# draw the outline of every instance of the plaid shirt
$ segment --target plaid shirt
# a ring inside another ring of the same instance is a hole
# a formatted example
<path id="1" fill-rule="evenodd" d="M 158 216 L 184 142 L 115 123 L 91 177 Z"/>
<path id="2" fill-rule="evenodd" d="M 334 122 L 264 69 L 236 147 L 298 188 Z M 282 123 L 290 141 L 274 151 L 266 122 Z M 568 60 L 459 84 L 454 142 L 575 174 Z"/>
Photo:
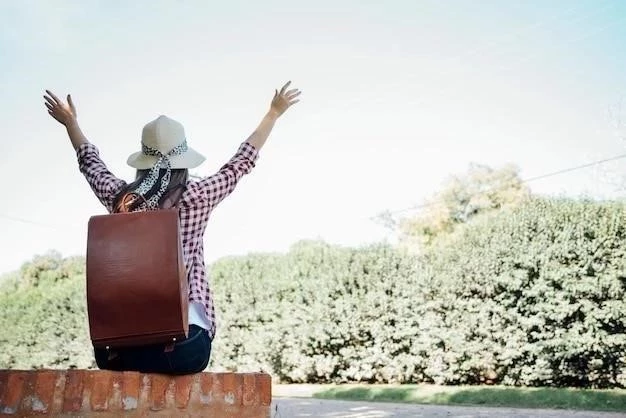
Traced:
<path id="1" fill-rule="evenodd" d="M 179 201 L 181 227 L 180 231 L 183 250 L 183 256 L 188 276 L 189 288 L 189 301 L 203 304 L 210 325 L 209 334 L 213 339 L 216 329 L 216 318 L 212 292 L 206 271 L 203 250 L 203 237 L 212 209 L 234 190 L 239 180 L 253 168 L 258 158 L 258 152 L 251 144 L 243 142 L 233 157 L 214 174 L 198 181 L 188 180 L 186 188 Z M 79 167 L 96 196 L 111 214 L 114 199 L 117 194 L 127 183 L 112 174 L 101 159 L 97 147 L 89 142 L 78 147 L 77 154 Z"/>

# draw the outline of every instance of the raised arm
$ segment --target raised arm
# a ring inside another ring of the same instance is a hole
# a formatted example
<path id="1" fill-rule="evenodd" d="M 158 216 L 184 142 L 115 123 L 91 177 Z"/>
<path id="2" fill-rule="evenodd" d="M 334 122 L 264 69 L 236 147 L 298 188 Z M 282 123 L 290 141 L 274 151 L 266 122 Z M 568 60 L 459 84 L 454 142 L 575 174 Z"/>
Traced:
<path id="1" fill-rule="evenodd" d="M 257 127 L 248 138 L 240 146 L 234 156 L 213 175 L 191 184 L 189 188 L 195 198 L 206 203 L 213 208 L 233 191 L 241 178 L 250 172 L 254 166 L 260 150 L 264 145 L 279 117 L 283 115 L 288 108 L 299 101 L 297 97 L 301 94 L 298 89 L 287 90 L 291 82 L 287 82 L 280 90 L 276 90 L 269 109 Z"/>
<path id="2" fill-rule="evenodd" d="M 67 94 L 67 104 L 58 99 L 57 96 L 48 90 L 46 90 L 47 95 L 43 95 L 46 101 L 45 105 L 48 109 L 48 113 L 56 120 L 60 123 L 65 126 L 66 129 L 71 142 L 76 151 L 83 144 L 88 142 L 77 121 L 77 112 L 74 104 L 72 100 L 71 95 Z"/>
<path id="3" fill-rule="evenodd" d="M 77 121 L 77 115 L 76 108 L 70 95 L 67 96 L 67 103 L 65 103 L 50 91 L 46 90 L 45 102 L 49 115 L 66 127 L 66 129 L 70 140 L 76 152 L 79 166 L 79 169 L 86 179 L 95 195 L 106 208 L 111 213 L 114 198 L 121 188 L 125 186 L 126 182 L 118 178 L 110 172 L 105 164 L 99 156 L 99 152 L 95 145 L 91 144 L 84 135 Z"/>
<path id="4" fill-rule="evenodd" d="M 258 151 L 263 147 L 277 120 L 288 108 L 299 101 L 297 98 L 301 92 L 297 89 L 287 90 L 292 81 L 288 81 L 281 89 L 280 92 L 276 90 L 270 105 L 270 108 L 258 126 L 246 141 Z"/>

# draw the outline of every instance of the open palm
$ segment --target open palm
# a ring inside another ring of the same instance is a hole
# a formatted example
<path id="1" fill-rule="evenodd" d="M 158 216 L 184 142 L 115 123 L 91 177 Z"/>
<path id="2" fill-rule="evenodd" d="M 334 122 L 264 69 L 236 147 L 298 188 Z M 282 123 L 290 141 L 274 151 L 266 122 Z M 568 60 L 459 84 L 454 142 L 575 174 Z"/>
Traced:
<path id="1" fill-rule="evenodd" d="M 66 126 L 71 122 L 77 118 L 77 113 L 76 108 L 72 100 L 71 95 L 67 94 L 67 103 L 65 103 L 49 90 L 46 90 L 47 95 L 44 95 L 45 103 L 49 114 L 60 123 Z"/>
<path id="2" fill-rule="evenodd" d="M 271 108 L 272 112 L 274 112 L 276 116 L 280 116 L 290 107 L 300 101 L 296 98 L 302 93 L 297 89 L 287 90 L 292 81 L 288 81 L 281 89 L 280 91 L 276 90 L 273 98 L 271 104 Z"/>

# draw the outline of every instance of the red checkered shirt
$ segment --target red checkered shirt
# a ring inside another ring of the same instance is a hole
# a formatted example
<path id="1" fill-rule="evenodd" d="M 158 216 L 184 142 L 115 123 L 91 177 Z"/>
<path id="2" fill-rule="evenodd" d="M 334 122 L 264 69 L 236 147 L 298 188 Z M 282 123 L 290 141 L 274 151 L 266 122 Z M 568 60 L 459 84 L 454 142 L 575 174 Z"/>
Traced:
<path id="1" fill-rule="evenodd" d="M 203 304 L 210 326 L 209 333 L 213 339 L 216 329 L 216 318 L 212 292 L 204 261 L 203 237 L 212 209 L 232 192 L 243 175 L 248 174 L 255 165 L 258 158 L 258 150 L 249 143 L 243 142 L 233 157 L 214 174 L 197 181 L 189 180 L 186 188 L 179 201 L 180 230 L 185 264 L 188 276 L 189 288 L 189 301 Z M 98 148 L 90 143 L 80 145 L 76 152 L 80 170 L 87 180 L 94 193 L 110 214 L 111 213 L 114 199 L 117 194 L 127 183 L 112 174 L 99 156 Z"/>

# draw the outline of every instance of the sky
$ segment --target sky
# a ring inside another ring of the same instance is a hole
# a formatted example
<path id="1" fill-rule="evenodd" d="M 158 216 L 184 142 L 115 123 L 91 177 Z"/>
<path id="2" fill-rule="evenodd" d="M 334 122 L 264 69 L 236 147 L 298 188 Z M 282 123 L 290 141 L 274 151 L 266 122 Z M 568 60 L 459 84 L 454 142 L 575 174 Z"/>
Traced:
<path id="1" fill-rule="evenodd" d="M 128 155 L 139 150 L 142 126 L 162 113 L 183 123 L 189 144 L 207 157 L 205 163 L 191 173 L 201 176 L 213 174 L 251 133 L 267 110 L 274 90 L 288 80 L 302 91 L 301 101 L 279 119 L 252 172 L 241 180 L 235 191 L 214 210 L 205 237 L 205 261 L 253 252 L 284 251 L 301 239 L 322 239 L 332 244 L 355 246 L 395 239 L 392 233 L 371 219 L 383 210 L 398 211 L 418 205 L 438 190 L 448 176 L 463 173 L 472 162 L 497 168 L 509 163 L 517 165 L 523 179 L 626 154 L 626 2 L 615 0 L 562 1 L 436 0 L 231 1 L 227 2 L 188 1 L 34 0 L 0 4 L 0 137 L 3 145 L 0 155 L 0 273 L 15 270 L 35 255 L 55 249 L 65 256 L 85 254 L 88 217 L 105 213 L 78 170 L 76 157 L 63 127 L 47 115 L 42 95 L 47 88 L 61 96 L 71 93 L 78 110 L 78 119 L 89 140 L 97 145 L 106 164 L 119 178 L 132 179 L 135 172 L 125 164 Z M 623 174 L 626 158 L 528 183 L 533 193 L 549 195 L 623 197 L 614 180 Z"/>

